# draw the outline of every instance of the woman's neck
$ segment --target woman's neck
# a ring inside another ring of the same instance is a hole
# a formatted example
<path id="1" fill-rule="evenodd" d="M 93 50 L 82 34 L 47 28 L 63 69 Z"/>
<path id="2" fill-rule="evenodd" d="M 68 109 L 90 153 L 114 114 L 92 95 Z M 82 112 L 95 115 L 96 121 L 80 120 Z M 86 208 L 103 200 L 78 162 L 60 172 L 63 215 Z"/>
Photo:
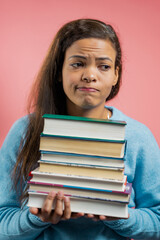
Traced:
<path id="1" fill-rule="evenodd" d="M 75 108 L 69 108 L 67 112 L 68 112 L 68 115 L 74 116 L 78 116 L 92 118 L 105 119 L 109 119 L 111 116 L 112 115 L 111 111 L 104 107 L 102 108 L 103 107 L 97 108 L 97 107 L 89 109 L 84 109 L 77 107 L 73 107 Z"/>

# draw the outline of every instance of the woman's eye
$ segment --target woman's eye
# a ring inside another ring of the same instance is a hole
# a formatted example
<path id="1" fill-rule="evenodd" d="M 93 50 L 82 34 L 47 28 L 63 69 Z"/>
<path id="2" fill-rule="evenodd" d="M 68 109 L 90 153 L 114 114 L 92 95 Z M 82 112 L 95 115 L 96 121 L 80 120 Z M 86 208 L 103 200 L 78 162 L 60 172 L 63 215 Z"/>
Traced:
<path id="1" fill-rule="evenodd" d="M 110 66 L 108 65 L 100 65 L 100 69 L 106 71 L 110 69 Z"/>
<path id="2" fill-rule="evenodd" d="M 75 68 L 78 68 L 83 66 L 85 65 L 81 62 L 76 62 L 78 63 L 72 63 L 71 66 Z"/>

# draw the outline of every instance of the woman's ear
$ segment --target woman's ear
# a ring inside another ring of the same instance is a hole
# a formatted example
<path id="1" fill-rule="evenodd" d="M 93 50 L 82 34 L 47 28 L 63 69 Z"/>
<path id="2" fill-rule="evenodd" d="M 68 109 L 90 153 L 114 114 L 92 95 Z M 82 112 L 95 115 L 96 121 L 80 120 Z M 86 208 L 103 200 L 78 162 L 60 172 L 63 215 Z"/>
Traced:
<path id="1" fill-rule="evenodd" d="M 117 84 L 119 75 L 119 67 L 117 66 L 115 70 L 115 78 L 113 82 L 113 86 L 115 86 Z"/>

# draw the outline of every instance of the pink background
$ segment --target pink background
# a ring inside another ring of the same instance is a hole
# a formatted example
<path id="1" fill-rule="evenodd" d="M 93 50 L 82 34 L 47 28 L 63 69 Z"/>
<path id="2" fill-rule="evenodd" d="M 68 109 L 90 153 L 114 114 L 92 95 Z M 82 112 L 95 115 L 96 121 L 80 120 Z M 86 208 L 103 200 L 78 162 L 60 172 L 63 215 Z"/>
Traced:
<path id="1" fill-rule="evenodd" d="M 160 146 L 160 113 L 159 109 L 160 99 L 160 81 L 159 77 L 160 65 L 160 0 L 67 0 L 9 0 L 0 0 L 0 27 L 1 31 L 0 44 L 0 90 L 0 111 L 1 115 L 0 120 L 0 147 L 11 126 L 17 119 L 26 114 L 26 100 L 31 85 L 43 60 L 49 45 L 56 31 L 66 22 L 75 19 L 84 17 L 91 18 L 96 18 L 112 24 L 118 32 L 122 44 L 124 68 L 123 77 L 123 83 L 120 94 L 112 101 L 108 104 L 115 106 L 131 117 L 140 121 L 147 125 L 153 133 Z"/>

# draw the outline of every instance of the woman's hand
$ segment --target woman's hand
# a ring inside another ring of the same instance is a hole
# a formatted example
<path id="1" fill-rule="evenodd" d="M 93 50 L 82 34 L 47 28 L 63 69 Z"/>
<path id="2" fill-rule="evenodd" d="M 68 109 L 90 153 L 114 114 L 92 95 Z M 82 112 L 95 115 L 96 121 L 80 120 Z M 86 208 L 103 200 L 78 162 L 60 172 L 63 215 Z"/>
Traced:
<path id="1" fill-rule="evenodd" d="M 91 218 L 95 221 L 100 220 L 105 221 L 103 220 L 107 221 L 110 221 L 123 219 L 124 218 L 111 217 L 110 216 L 98 215 L 88 214 L 84 216 L 90 218 Z M 129 219 L 129 214 L 128 217 Z M 124 220 L 125 219 L 126 219 L 125 217 Z"/>
<path id="2" fill-rule="evenodd" d="M 47 222 L 49 222 L 53 224 L 57 224 L 60 220 L 66 220 L 72 218 L 77 218 L 84 215 L 83 213 L 75 213 L 71 214 L 70 200 L 69 197 L 66 197 L 64 196 L 62 191 L 59 191 L 56 195 L 56 192 L 52 191 L 48 194 L 48 195 L 41 209 L 31 207 L 30 210 L 31 213 L 39 217 L 42 221 Z M 56 200 L 56 204 L 54 209 L 53 211 L 52 207 L 54 200 Z M 63 210 L 63 206 L 64 204 L 64 208 Z"/>

